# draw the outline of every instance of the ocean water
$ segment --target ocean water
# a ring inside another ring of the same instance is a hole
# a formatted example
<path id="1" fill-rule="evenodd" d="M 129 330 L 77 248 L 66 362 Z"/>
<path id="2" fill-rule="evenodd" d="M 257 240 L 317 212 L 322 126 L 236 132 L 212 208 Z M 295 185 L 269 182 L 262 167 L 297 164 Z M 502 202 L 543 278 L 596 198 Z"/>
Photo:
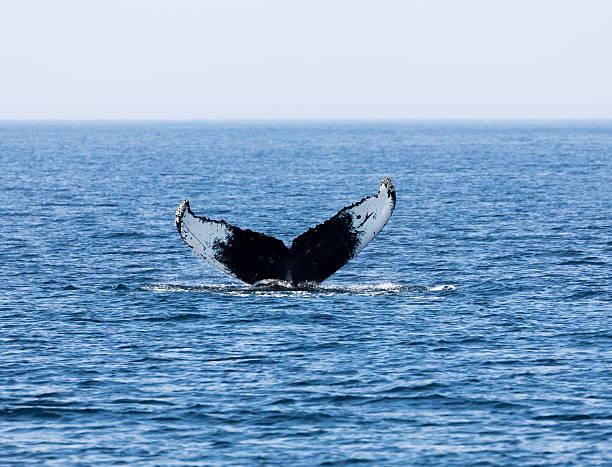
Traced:
<path id="1" fill-rule="evenodd" d="M 112 122 L 0 123 L 0 465 L 108 465 L 612 465 L 612 122 Z M 286 242 L 364 196 L 376 193 L 382 176 L 390 176 L 397 190 L 397 209 L 385 229 L 365 250 L 319 287 L 296 290 L 245 285 L 221 273 L 191 253 L 176 231 L 173 214 L 181 201 L 189 198 L 193 212 L 272 235 Z"/>

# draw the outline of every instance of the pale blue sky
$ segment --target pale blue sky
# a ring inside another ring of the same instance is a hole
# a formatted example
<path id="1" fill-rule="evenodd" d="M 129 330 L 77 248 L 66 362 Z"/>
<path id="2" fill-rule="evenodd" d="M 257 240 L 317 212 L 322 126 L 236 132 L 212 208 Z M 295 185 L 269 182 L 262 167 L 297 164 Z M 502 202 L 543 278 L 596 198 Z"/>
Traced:
<path id="1" fill-rule="evenodd" d="M 425 1 L 264 1 L 217 0 L 213 2 L 189 0 L 169 1 L 43 1 L 22 0 L 0 2 L 0 119 L 213 119 L 302 118 L 306 119 L 479 118 L 612 118 L 612 2 L 603 0 Z"/>

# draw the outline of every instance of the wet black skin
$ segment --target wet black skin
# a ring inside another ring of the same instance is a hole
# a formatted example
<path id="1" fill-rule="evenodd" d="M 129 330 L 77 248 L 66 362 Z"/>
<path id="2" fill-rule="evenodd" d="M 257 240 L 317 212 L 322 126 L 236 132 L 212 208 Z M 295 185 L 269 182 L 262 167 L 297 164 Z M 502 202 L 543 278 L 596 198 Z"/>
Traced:
<path id="1" fill-rule="evenodd" d="M 345 212 L 310 230 L 294 239 L 291 248 L 287 248 L 283 242 L 275 238 L 259 233 L 230 226 L 232 235 L 228 242 L 220 242 L 215 245 L 215 259 L 225 265 L 237 278 L 252 284 L 265 279 L 285 280 L 294 286 L 307 282 L 321 282 L 334 273 L 351 259 L 358 244 L 358 236 L 352 228 L 352 218 Z"/>

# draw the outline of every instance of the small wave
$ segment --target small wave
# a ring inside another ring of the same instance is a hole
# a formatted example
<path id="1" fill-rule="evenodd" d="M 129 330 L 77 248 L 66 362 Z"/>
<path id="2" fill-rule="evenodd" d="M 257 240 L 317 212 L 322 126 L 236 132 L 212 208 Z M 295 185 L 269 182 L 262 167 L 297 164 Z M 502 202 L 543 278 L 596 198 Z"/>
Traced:
<path id="1" fill-rule="evenodd" d="M 608 420 L 612 419 L 612 415 L 604 413 L 570 413 L 566 414 L 555 414 L 534 416 L 534 420 L 543 421 L 556 421 L 571 422 L 587 420 Z"/>
<path id="2" fill-rule="evenodd" d="M 155 322 L 185 321 L 205 319 L 209 316 L 203 314 L 189 313 L 181 313 L 183 314 L 172 315 L 156 316 L 143 318 L 139 318 L 139 320 Z"/>
<path id="3" fill-rule="evenodd" d="M 123 398 L 118 398 L 120 399 L 115 399 L 110 402 L 113 404 L 126 404 L 130 405 L 134 404 L 147 405 L 156 405 L 171 406 L 175 405 L 174 403 L 167 401 L 159 399 L 145 399 Z"/>
<path id="4" fill-rule="evenodd" d="M 102 413 L 104 410 L 97 408 L 70 408 L 54 406 L 23 406 L 25 407 L 5 408 L 0 410 L 0 418 L 17 418 L 40 419 L 48 420 L 51 419 L 58 419 L 65 415 L 94 414 Z"/>
<path id="5" fill-rule="evenodd" d="M 331 461 L 326 461 L 319 464 L 324 467 L 329 467 L 344 466 L 358 464 L 370 464 L 372 459 L 366 458 L 347 457 L 349 458 L 345 458 Z"/>
<path id="6" fill-rule="evenodd" d="M 433 391 L 437 391 L 449 388 L 444 384 L 433 382 L 429 383 L 412 385 L 401 385 L 395 386 L 379 392 L 385 394 L 394 394 L 398 393 L 401 394 L 403 393 L 410 394 L 415 392 L 432 390 Z"/>
<path id="7" fill-rule="evenodd" d="M 104 234 L 104 238 L 144 238 L 145 236 L 143 233 L 139 232 L 112 232 L 114 233 L 109 233 L 105 235 Z"/>
<path id="8" fill-rule="evenodd" d="M 587 257 L 585 258 L 572 260 L 568 260 L 558 263 L 561 265 L 597 265 L 604 266 L 608 264 L 604 261 L 603 261 L 596 257 Z"/>
<path id="9" fill-rule="evenodd" d="M 602 295 L 602 296 L 606 293 L 602 290 L 583 290 L 581 291 L 575 292 L 570 294 L 566 296 L 566 299 L 571 300 L 576 300 L 589 298 L 596 297 Z"/>

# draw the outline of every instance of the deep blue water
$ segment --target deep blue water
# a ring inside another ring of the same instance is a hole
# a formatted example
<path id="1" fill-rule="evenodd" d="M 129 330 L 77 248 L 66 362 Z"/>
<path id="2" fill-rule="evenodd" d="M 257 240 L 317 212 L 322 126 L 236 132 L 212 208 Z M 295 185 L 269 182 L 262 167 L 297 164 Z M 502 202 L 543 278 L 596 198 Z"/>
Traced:
<path id="1" fill-rule="evenodd" d="M 612 122 L 186 123 L 4 123 L 0 123 L 0 282 L 0 464 L 163 465 L 167 464 L 300 465 L 612 465 Z M 385 229 L 362 253 L 318 288 L 295 291 L 247 286 L 224 275 L 191 253 L 174 227 L 174 213 L 182 199 L 189 199 L 194 212 L 272 235 L 287 241 L 365 195 L 375 193 L 383 176 L 390 176 L 398 193 L 397 209 Z"/>

